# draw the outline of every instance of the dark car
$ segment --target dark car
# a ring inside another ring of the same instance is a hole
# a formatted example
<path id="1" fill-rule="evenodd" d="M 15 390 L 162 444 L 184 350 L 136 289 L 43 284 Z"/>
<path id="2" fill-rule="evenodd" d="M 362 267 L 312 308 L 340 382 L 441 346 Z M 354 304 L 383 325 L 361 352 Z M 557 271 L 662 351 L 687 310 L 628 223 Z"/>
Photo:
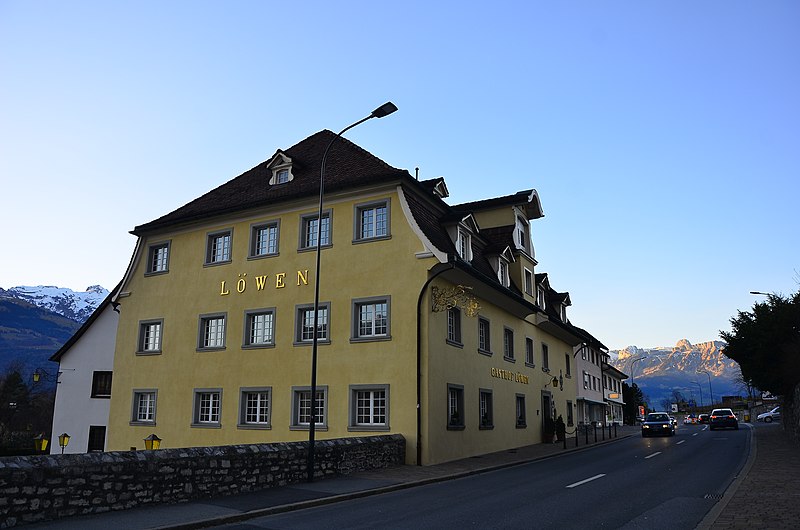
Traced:
<path id="1" fill-rule="evenodd" d="M 698 417 L 697 423 L 700 424 L 708 424 L 709 422 L 709 414 L 700 414 Z"/>
<path id="2" fill-rule="evenodd" d="M 671 436 L 675 434 L 675 427 L 668 413 L 656 412 L 647 414 L 642 423 L 642 437 L 647 437 L 653 435 L 666 435 Z"/>
<path id="3" fill-rule="evenodd" d="M 709 418 L 709 428 L 712 430 L 723 428 L 729 428 L 738 429 L 738 419 L 732 411 L 731 409 L 714 409 Z"/>

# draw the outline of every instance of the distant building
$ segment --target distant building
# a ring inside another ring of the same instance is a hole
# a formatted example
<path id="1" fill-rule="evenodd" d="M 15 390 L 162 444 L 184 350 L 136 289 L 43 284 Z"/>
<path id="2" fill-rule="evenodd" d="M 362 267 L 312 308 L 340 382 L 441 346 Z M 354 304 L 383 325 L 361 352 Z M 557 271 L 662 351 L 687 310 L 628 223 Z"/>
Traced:
<path id="1" fill-rule="evenodd" d="M 59 363 L 50 447 L 50 454 L 58 454 L 62 451 L 57 438 L 61 433 L 68 433 L 70 440 L 63 453 L 80 453 L 105 450 L 111 393 L 115 345 L 119 316 L 111 302 L 113 290 L 77 331 L 49 360 Z"/>

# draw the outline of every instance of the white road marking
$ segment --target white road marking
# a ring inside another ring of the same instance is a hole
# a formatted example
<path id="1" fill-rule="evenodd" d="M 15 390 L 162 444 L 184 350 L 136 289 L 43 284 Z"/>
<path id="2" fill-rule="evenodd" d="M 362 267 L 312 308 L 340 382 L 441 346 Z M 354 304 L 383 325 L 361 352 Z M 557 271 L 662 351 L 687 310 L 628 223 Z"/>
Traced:
<path id="1" fill-rule="evenodd" d="M 578 482 L 574 483 L 570 485 L 566 486 L 566 488 L 573 488 L 584 484 L 600 478 L 605 476 L 605 474 L 599 474 L 594 476 Z"/>
<path id="2" fill-rule="evenodd" d="M 693 436 L 696 436 L 700 433 L 693 433 L 692 437 Z"/>
<path id="3" fill-rule="evenodd" d="M 685 441 L 686 440 L 681 440 L 679 441 L 678 441 L 676 445 L 679 445 L 684 443 Z"/>
<path id="4" fill-rule="evenodd" d="M 662 453 L 659 451 L 645 457 L 645 459 L 648 459 L 658 455 Z"/>

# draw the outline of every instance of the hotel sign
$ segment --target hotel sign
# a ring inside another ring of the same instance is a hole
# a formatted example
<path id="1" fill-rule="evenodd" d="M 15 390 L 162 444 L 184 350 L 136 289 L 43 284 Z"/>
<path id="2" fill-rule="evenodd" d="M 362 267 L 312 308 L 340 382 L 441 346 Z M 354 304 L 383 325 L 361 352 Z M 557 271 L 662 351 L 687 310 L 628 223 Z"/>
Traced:
<path id="1" fill-rule="evenodd" d="M 505 380 L 518 382 L 524 384 L 529 384 L 529 377 L 521 373 L 502 369 L 494 368 L 494 366 L 491 370 L 491 376 L 497 378 L 503 379 Z"/>
<path id="2" fill-rule="evenodd" d="M 276 289 L 281 289 L 287 287 L 287 273 L 281 272 L 271 277 L 268 275 L 253 276 L 253 282 L 249 285 L 253 285 L 256 291 L 261 291 L 268 287 L 274 287 Z M 247 273 L 240 273 L 234 287 L 227 284 L 227 280 L 221 280 L 219 296 L 225 296 L 230 295 L 232 291 L 240 294 L 245 292 L 248 287 Z M 296 286 L 308 285 L 308 270 L 298 271 L 296 273 Z"/>

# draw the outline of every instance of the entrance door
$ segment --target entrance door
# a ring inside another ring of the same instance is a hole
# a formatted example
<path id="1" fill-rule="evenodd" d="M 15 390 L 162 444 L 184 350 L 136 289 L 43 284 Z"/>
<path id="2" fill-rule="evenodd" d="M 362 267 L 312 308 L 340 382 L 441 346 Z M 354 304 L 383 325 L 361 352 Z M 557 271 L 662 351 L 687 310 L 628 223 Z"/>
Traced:
<path id="1" fill-rule="evenodd" d="M 546 419 L 552 419 L 552 396 L 548 393 L 542 393 L 542 425 L 544 426 Z"/>

